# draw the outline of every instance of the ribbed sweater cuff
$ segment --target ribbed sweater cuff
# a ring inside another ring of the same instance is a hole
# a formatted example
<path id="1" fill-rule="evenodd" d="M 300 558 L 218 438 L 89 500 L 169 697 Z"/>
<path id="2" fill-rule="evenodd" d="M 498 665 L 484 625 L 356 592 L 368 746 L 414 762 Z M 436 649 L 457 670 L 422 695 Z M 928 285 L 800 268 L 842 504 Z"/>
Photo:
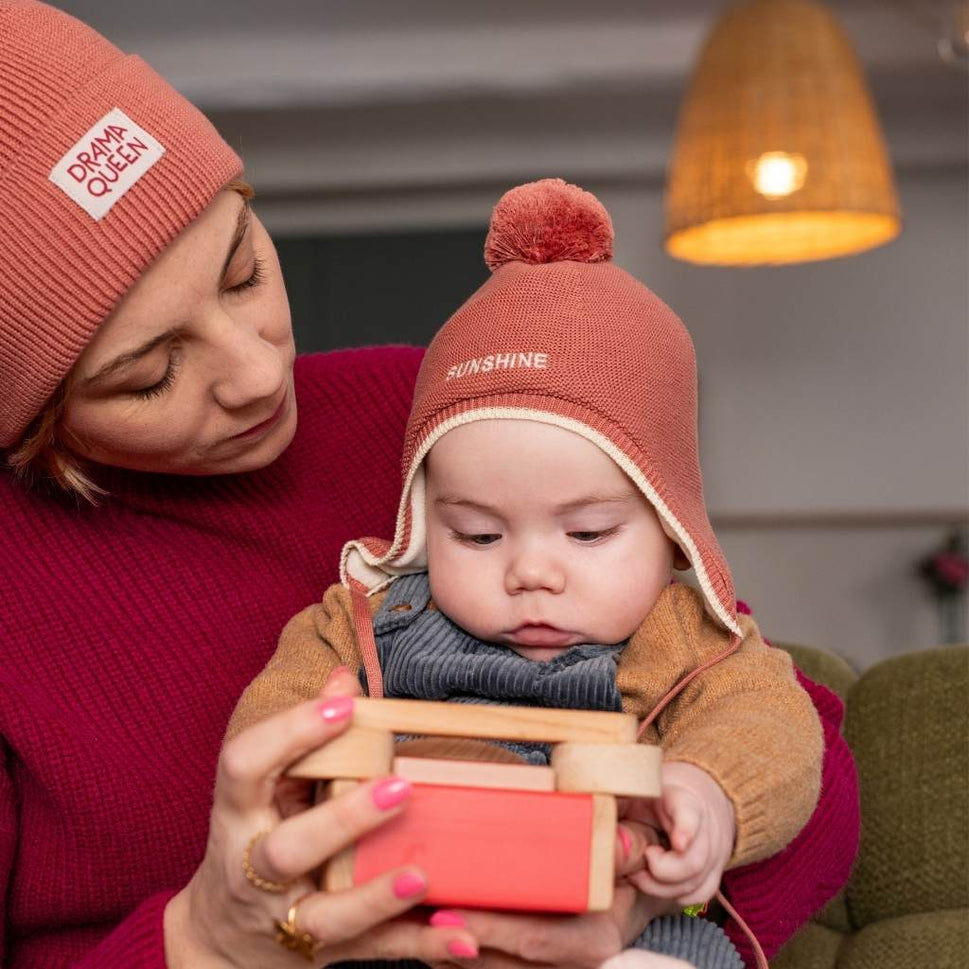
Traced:
<path id="1" fill-rule="evenodd" d="M 166 891 L 149 897 L 109 935 L 98 945 L 72 966 L 72 969 L 150 969 L 166 969 L 164 930 L 164 909 L 176 892 Z"/>

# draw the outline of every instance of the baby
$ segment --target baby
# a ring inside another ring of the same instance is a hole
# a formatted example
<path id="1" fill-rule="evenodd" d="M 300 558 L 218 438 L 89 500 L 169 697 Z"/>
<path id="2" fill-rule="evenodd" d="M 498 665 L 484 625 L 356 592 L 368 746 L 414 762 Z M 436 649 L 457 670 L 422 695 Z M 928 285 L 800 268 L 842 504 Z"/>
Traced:
<path id="1" fill-rule="evenodd" d="M 280 709 L 316 695 L 336 666 L 346 666 L 388 697 L 627 711 L 645 721 L 641 740 L 664 747 L 663 797 L 632 803 L 627 817 L 661 832 L 629 878 L 642 892 L 690 905 L 713 897 L 724 869 L 773 855 L 793 838 L 812 814 L 819 788 L 823 736 L 813 705 L 796 682 L 789 656 L 766 645 L 749 617 L 738 616 L 730 571 L 707 519 L 697 449 L 695 356 L 689 336 L 676 315 L 648 289 L 611 263 L 613 226 L 596 198 L 559 180 L 543 180 L 507 192 L 495 209 L 484 251 L 493 275 L 448 321 L 432 342 L 422 364 L 404 445 L 402 498 L 393 541 L 359 540 L 344 548 L 340 584 L 287 625 L 274 658 L 244 694 L 229 726 L 230 735 Z M 635 945 L 711 968 L 741 966 L 739 956 L 719 927 L 709 920 L 673 916 L 653 921 Z M 545 764 L 548 752 L 534 745 L 504 744 L 483 755 Z M 670 581 L 674 567 L 694 569 L 700 591 Z M 482 755 L 482 746 L 460 741 L 466 756 Z"/>

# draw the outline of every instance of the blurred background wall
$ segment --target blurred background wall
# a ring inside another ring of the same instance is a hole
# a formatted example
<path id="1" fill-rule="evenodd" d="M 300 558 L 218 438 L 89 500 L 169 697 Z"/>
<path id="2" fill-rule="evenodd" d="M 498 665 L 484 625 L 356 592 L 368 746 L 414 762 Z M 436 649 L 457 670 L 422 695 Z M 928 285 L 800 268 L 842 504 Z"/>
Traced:
<path id="1" fill-rule="evenodd" d="M 711 516 L 734 571 L 739 594 L 750 602 L 767 636 L 832 648 L 861 669 L 877 659 L 940 641 L 937 607 L 914 565 L 967 519 L 969 504 L 969 290 L 967 286 L 967 75 L 965 65 L 943 63 L 938 43 L 950 43 L 957 4 L 938 0 L 829 0 L 865 64 L 895 167 L 905 225 L 899 241 L 860 256 L 787 268 L 711 269 L 676 262 L 661 250 L 663 180 L 679 103 L 704 37 L 726 4 L 713 0 L 490 1 L 416 0 L 172 0 L 151 6 L 116 0 L 64 0 L 59 5 L 91 23 L 127 50 L 141 54 L 208 114 L 245 159 L 260 213 L 277 242 L 292 299 L 299 347 L 305 351 L 374 342 L 424 343 L 486 274 L 480 253 L 490 208 L 504 190 L 522 181 L 555 174 L 598 193 L 616 222 L 617 260 L 673 305 L 694 335 L 701 371 L 701 447 Z"/>

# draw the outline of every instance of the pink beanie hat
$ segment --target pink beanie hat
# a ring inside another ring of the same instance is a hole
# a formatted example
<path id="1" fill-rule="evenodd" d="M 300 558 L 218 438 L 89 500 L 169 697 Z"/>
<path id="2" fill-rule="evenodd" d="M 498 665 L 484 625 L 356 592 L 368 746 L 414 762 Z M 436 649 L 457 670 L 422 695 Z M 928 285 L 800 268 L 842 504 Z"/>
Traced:
<path id="1" fill-rule="evenodd" d="M 0 448 L 14 445 L 74 363 L 97 328 L 150 263 L 210 203 L 215 194 L 242 171 L 241 162 L 204 116 L 138 57 L 125 55 L 92 29 L 67 14 L 33 0 L 0 0 Z"/>
<path id="2" fill-rule="evenodd" d="M 698 456 L 696 360 L 690 335 L 673 311 L 646 287 L 611 262 L 613 233 L 610 216 L 594 196 L 555 178 L 513 188 L 496 205 L 484 251 L 492 277 L 460 307 L 434 338 L 422 362 L 405 439 L 403 459 L 403 490 L 394 540 L 361 539 L 345 546 L 342 563 L 342 579 L 372 592 L 385 586 L 394 576 L 426 569 L 423 460 L 434 443 L 455 426 L 483 419 L 525 419 L 554 424 L 575 432 L 598 446 L 616 462 L 654 506 L 665 530 L 693 565 L 710 615 L 725 627 L 740 635 L 731 572 L 707 518 Z"/>

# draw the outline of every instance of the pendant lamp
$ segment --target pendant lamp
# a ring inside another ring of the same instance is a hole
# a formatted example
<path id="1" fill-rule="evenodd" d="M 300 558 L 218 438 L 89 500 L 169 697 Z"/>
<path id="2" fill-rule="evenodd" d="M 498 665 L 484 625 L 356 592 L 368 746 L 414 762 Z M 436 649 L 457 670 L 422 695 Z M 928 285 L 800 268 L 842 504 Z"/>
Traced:
<path id="1" fill-rule="evenodd" d="M 831 13 L 814 0 L 747 0 L 728 9 L 714 28 L 703 51 L 680 113 L 667 182 L 665 247 L 672 256 L 695 263 L 740 266 L 805 262 L 850 255 L 887 243 L 899 234 L 901 222 L 893 175 L 873 103 L 854 50 Z"/>

